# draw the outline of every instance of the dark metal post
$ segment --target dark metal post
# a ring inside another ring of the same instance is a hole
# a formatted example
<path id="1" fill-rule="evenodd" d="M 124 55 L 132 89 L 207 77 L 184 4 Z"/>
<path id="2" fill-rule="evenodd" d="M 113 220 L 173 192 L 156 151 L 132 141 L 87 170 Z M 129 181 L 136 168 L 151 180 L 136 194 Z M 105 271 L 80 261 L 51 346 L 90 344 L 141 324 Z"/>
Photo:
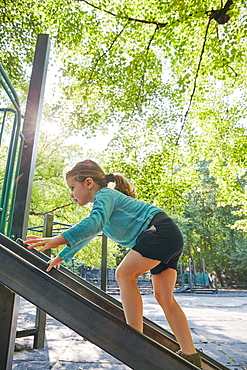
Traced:
<path id="1" fill-rule="evenodd" d="M 0 370 L 12 370 L 12 363 L 15 344 L 16 331 L 17 327 L 17 321 L 19 306 L 19 299 L 20 297 L 1 284 L 0 285 L 0 326 L 1 330 L 0 341 Z"/>
<path id="2" fill-rule="evenodd" d="M 30 205 L 32 186 L 36 157 L 40 123 L 43 101 L 44 92 L 48 63 L 50 43 L 49 39 L 49 35 L 45 34 L 38 35 L 32 71 L 23 126 L 24 144 L 21 161 L 17 187 L 11 235 L 14 239 L 18 238 L 25 239 L 27 229 Z"/>
<path id="3" fill-rule="evenodd" d="M 53 222 L 54 218 L 53 214 L 45 214 L 44 217 L 43 235 L 43 237 L 52 237 L 53 233 Z M 44 251 L 45 254 L 50 257 L 51 255 L 51 249 Z"/>
<path id="4" fill-rule="evenodd" d="M 217 279 L 215 276 L 214 280 L 215 286 L 215 291 L 218 295 L 218 286 Z"/>
<path id="5" fill-rule="evenodd" d="M 189 273 L 189 282 L 191 293 L 192 291 L 193 284 L 192 281 L 192 275 L 191 264 L 191 260 L 190 257 L 188 261 Z"/>
<path id="6" fill-rule="evenodd" d="M 181 261 L 180 264 L 180 271 L 181 283 L 181 287 L 185 286 L 184 285 L 183 276 L 183 266 Z"/>
<path id="7" fill-rule="evenodd" d="M 34 58 L 33 66 L 28 95 L 22 135 L 25 137 L 16 192 L 16 197 L 13 217 L 11 234 L 14 239 L 18 238 L 25 239 L 26 235 L 28 220 L 35 163 L 36 157 L 39 129 L 47 70 L 48 65 L 49 47 L 49 35 L 38 35 Z M 1 367 L 1 370 L 10 370 L 12 367 L 12 363 L 15 341 L 19 301 L 19 297 L 12 293 L 6 293 L 6 289 L 4 286 L 0 291 L 0 307 L 7 309 L 6 314 L 9 318 L 2 327 L 2 321 L 6 315 L 2 315 L 0 321 L 0 328 L 5 327 L 4 331 L 1 330 L 1 351 L 1 365 L 3 362 L 5 367 Z"/>
<path id="8" fill-rule="evenodd" d="M 38 308 L 36 310 L 36 318 L 35 322 L 36 332 L 35 331 L 34 339 L 33 348 L 37 349 L 44 348 L 45 335 L 46 321 L 46 313 Z M 51 214 L 46 214 L 44 217 L 43 237 L 50 237 L 52 236 L 53 226 L 53 215 Z M 51 255 L 51 250 L 46 250 L 44 253 L 50 257 Z"/>
<path id="9" fill-rule="evenodd" d="M 205 261 L 206 260 L 202 259 L 202 263 L 203 277 L 204 288 L 206 288 L 206 274 L 205 265 Z"/>
<path id="10" fill-rule="evenodd" d="M 196 263 L 194 259 L 193 262 L 193 268 L 194 282 L 195 287 L 197 284 L 197 278 L 196 267 Z"/>
<path id="11" fill-rule="evenodd" d="M 107 239 L 106 235 L 102 234 L 102 251 L 101 268 L 101 289 L 104 291 L 106 291 L 107 285 Z"/>

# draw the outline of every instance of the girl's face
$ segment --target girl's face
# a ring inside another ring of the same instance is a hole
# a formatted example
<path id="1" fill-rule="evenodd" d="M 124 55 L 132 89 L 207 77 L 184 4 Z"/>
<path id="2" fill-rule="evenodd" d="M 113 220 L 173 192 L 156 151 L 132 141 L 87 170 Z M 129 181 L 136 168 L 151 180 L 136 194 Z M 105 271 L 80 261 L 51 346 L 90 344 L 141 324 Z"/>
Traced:
<path id="1" fill-rule="evenodd" d="M 94 201 L 94 197 L 97 191 L 93 191 L 95 190 L 95 183 L 92 178 L 88 178 L 82 183 L 77 181 L 70 177 L 66 181 L 68 186 L 71 191 L 71 193 L 70 197 L 74 199 L 80 207 L 81 206 L 82 206 Z"/>

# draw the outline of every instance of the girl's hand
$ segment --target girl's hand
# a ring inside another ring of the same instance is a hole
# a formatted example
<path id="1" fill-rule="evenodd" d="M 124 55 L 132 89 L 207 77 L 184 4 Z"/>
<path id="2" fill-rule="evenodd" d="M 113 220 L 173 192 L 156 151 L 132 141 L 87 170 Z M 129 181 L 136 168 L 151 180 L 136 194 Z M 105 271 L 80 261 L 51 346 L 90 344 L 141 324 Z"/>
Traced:
<path id="1" fill-rule="evenodd" d="M 53 237 L 42 238 L 35 236 L 27 236 L 27 240 L 23 242 L 25 243 L 23 244 L 33 244 L 27 248 L 29 249 L 32 249 L 36 247 L 42 247 L 37 251 L 39 252 L 46 251 L 44 250 L 60 247 L 58 246 L 63 245 L 67 243 L 67 241 L 60 233 L 60 235 Z"/>
<path id="2" fill-rule="evenodd" d="M 59 256 L 55 257 L 55 258 L 50 260 L 49 262 L 49 266 L 46 270 L 46 272 L 49 272 L 53 267 L 57 267 L 60 268 L 60 264 L 62 263 L 63 259 Z"/>

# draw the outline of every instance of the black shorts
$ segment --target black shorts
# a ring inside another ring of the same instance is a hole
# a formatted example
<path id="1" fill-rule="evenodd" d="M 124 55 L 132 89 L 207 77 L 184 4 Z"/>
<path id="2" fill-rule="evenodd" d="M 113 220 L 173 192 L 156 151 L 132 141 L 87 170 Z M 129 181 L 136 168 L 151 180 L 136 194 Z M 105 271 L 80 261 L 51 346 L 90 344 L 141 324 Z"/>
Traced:
<path id="1" fill-rule="evenodd" d="M 178 227 L 173 220 L 164 213 L 164 217 L 155 222 L 156 215 L 153 219 L 146 230 L 145 230 L 138 236 L 136 244 L 132 249 L 140 253 L 144 257 L 156 260 L 161 261 L 156 267 L 150 270 L 151 274 L 155 275 L 160 273 L 165 270 L 169 268 L 177 269 L 178 260 L 182 252 L 183 248 L 183 238 L 181 232 Z"/>

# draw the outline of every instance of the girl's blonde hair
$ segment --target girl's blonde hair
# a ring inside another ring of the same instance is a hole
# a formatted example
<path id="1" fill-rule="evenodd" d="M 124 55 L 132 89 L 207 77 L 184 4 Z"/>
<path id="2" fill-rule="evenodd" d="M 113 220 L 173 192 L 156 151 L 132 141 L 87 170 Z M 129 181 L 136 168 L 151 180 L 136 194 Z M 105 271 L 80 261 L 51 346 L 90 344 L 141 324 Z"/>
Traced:
<path id="1" fill-rule="evenodd" d="M 79 182 L 83 182 L 89 177 L 93 179 L 101 188 L 106 187 L 110 183 L 114 183 L 113 188 L 119 191 L 128 196 L 135 198 L 137 197 L 136 191 L 133 185 L 121 174 L 116 173 L 112 174 L 106 175 L 100 166 L 95 162 L 89 159 L 76 163 L 72 168 L 65 170 L 64 174 L 65 180 L 71 177 L 75 180 Z"/>

